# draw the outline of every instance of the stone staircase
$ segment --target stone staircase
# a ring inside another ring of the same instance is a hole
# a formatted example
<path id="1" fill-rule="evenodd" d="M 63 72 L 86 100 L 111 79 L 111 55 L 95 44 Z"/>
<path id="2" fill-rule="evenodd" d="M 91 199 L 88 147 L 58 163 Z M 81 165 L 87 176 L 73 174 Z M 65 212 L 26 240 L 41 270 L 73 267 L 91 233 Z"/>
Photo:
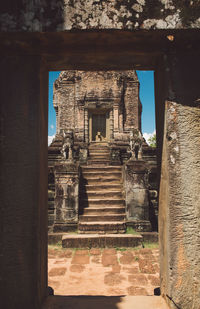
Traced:
<path id="1" fill-rule="evenodd" d="M 88 166 L 81 166 L 82 174 L 80 188 L 80 202 L 79 228 L 79 233 L 94 233 L 101 234 L 110 233 L 114 234 L 119 233 L 124 233 L 126 228 L 125 223 L 125 202 L 123 194 L 122 173 L 122 166 L 109 166 L 109 158 L 110 152 L 106 143 L 92 143 L 89 148 L 89 153 Z"/>

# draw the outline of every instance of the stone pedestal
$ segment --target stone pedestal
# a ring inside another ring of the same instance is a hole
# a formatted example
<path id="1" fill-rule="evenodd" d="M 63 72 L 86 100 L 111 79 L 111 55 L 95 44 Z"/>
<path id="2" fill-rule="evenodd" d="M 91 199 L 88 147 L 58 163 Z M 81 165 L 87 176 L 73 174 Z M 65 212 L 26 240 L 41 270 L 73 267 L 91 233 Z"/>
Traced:
<path id="1" fill-rule="evenodd" d="M 126 163 L 124 173 L 126 201 L 126 207 L 127 225 L 132 227 L 138 231 L 151 231 L 151 224 L 149 220 L 149 209 L 148 186 L 148 171 L 146 162 L 142 160 L 133 160 L 131 159 Z"/>
<path id="2" fill-rule="evenodd" d="M 56 165 L 55 166 L 55 223 L 53 229 L 54 232 L 65 232 L 73 230 L 77 228 L 78 219 L 79 197 L 79 167 L 75 163 L 71 162 L 63 161 Z"/>

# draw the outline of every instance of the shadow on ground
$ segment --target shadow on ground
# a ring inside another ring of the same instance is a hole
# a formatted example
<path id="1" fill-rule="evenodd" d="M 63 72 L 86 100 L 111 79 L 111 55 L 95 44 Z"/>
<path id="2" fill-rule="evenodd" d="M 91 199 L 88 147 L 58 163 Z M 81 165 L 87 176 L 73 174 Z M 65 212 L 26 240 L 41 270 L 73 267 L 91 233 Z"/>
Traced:
<path id="1" fill-rule="evenodd" d="M 144 309 L 168 309 L 168 308 L 163 298 L 159 296 L 49 296 L 45 305 L 42 309 L 79 309 L 77 308 L 86 309 Z"/>

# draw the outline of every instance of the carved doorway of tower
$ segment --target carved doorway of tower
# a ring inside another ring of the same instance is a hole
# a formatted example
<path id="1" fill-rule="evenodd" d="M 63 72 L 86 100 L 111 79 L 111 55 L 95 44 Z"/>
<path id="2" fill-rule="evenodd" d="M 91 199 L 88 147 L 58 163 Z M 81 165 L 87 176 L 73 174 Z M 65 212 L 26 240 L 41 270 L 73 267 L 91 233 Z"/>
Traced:
<path id="1" fill-rule="evenodd" d="M 107 110 L 98 110 L 94 109 L 89 111 L 89 141 L 92 142 L 108 142 L 110 139 L 110 112 Z"/>

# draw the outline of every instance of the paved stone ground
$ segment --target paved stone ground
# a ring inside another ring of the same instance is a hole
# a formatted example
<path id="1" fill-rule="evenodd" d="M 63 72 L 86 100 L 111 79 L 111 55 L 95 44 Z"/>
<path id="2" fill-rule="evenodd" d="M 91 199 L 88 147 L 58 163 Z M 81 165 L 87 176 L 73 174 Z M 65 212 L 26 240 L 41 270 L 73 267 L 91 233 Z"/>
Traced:
<path id="1" fill-rule="evenodd" d="M 79 249 L 75 250 L 67 249 L 60 249 L 52 247 L 49 247 L 48 253 L 49 259 L 49 268 L 48 275 L 49 281 L 48 285 L 52 287 L 55 295 L 103 295 L 108 296 L 131 295 L 154 295 L 154 288 L 159 287 L 159 265 L 158 261 L 159 257 L 159 249 L 127 249 L 123 250 L 109 249 L 97 249 L 83 250 Z"/>

